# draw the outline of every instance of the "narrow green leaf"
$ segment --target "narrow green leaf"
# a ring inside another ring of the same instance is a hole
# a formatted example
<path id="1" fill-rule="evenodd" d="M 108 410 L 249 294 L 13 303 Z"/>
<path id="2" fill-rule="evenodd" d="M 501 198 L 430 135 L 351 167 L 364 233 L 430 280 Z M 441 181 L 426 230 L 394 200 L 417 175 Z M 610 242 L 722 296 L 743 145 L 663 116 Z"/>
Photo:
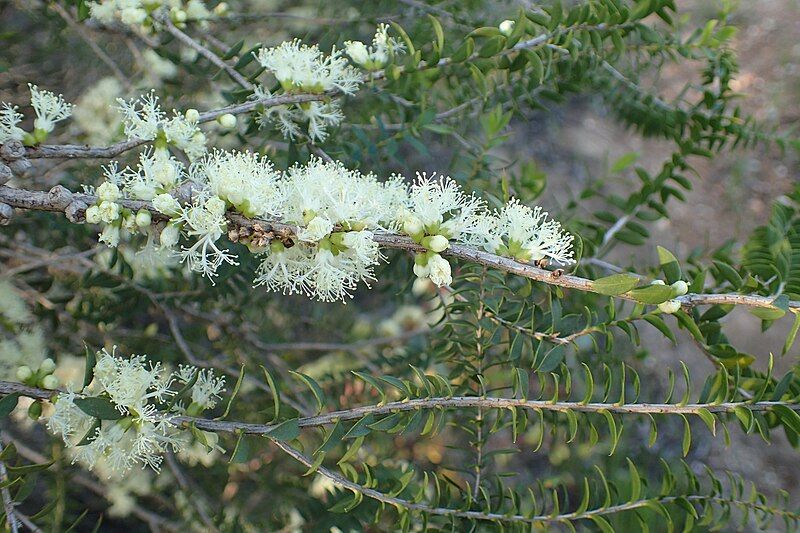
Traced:
<path id="1" fill-rule="evenodd" d="M 595 280 L 592 285 L 593 290 L 600 294 L 611 296 L 617 296 L 626 293 L 635 287 L 639 282 L 639 278 L 631 274 L 616 274 Z"/>
<path id="2" fill-rule="evenodd" d="M 280 423 L 274 428 L 265 434 L 268 437 L 283 442 L 290 441 L 296 438 L 300 435 L 300 429 L 297 417 Z"/>
<path id="3" fill-rule="evenodd" d="M 84 412 L 89 415 L 104 420 L 117 420 L 122 419 L 125 415 L 118 410 L 115 405 L 110 399 L 101 397 L 89 397 L 85 398 L 77 398 L 73 400 L 73 403 Z"/>
<path id="4" fill-rule="evenodd" d="M 296 371 L 289 370 L 290 373 L 302 381 L 310 389 L 314 396 L 317 403 L 317 409 L 316 414 L 320 413 L 324 406 L 324 394 L 320 386 L 314 379 L 307 375 Z"/>
<path id="5" fill-rule="evenodd" d="M 0 401 L 0 419 L 7 417 L 16 407 L 21 393 L 17 392 L 6 395 Z"/>

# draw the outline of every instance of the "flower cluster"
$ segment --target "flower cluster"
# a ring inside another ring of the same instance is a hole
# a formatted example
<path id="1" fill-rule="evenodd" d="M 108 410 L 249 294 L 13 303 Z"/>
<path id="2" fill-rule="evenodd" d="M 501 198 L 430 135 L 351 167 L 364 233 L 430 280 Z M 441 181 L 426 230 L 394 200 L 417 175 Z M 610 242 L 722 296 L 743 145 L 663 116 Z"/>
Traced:
<path id="1" fill-rule="evenodd" d="M 382 257 L 370 230 L 389 228 L 403 188 L 401 181 L 393 180 L 382 183 L 372 174 L 366 175 L 347 169 L 339 163 L 328 163 L 313 158 L 308 165 L 294 167 L 289 170 L 281 184 L 284 200 L 278 213 L 280 220 L 298 227 L 296 243 L 289 247 L 276 240 L 264 251 L 265 258 L 259 269 L 255 283 L 286 294 L 303 293 L 325 301 L 338 301 L 351 296 L 359 280 L 368 284 L 374 277 L 374 267 Z"/>
<path id="2" fill-rule="evenodd" d="M 115 246 L 121 232 L 148 234 L 148 247 L 154 241 L 153 214 L 161 216 L 160 249 L 171 249 L 192 270 L 214 279 L 221 264 L 238 265 L 236 256 L 218 241 L 224 234 L 262 258 L 254 284 L 283 294 L 302 294 L 324 301 L 346 301 L 361 281 L 368 285 L 376 279 L 374 268 L 383 258 L 374 233 L 403 231 L 426 251 L 416 254 L 414 273 L 440 286 L 452 283 L 452 265 L 441 255 L 455 242 L 527 262 L 549 259 L 564 264 L 572 262 L 572 237 L 538 208 L 531 209 L 514 198 L 499 211 L 489 212 L 483 199 L 465 193 L 450 177 L 420 174 L 409 187 L 399 174 L 386 180 L 313 157 L 306 165 L 296 165 L 284 172 L 277 172 L 269 160 L 248 152 L 211 151 L 187 168 L 161 151 L 143 153 L 137 169 L 118 170 L 114 165 L 106 170 L 106 182 L 96 189 L 97 203 L 87 210 L 87 222 L 106 224 L 100 239 Z M 282 224 L 287 229 L 279 235 L 262 226 L 265 222 L 239 220 L 231 229 L 232 212 L 253 219 L 267 219 L 266 224 Z M 125 207 L 132 200 L 152 201 L 153 212 L 143 208 L 136 213 Z M 189 243 L 177 248 L 182 234 Z"/>
<path id="3" fill-rule="evenodd" d="M 0 110 L 0 143 L 4 143 L 10 140 L 22 141 L 28 145 L 34 145 L 43 142 L 54 129 L 56 123 L 68 118 L 72 112 L 73 105 L 65 101 L 62 95 L 57 95 L 49 91 L 39 89 L 37 85 L 28 84 L 31 96 L 31 105 L 36 115 L 33 132 L 28 133 L 17 126 L 25 117 L 18 111 L 18 107 L 7 103 L 2 103 Z"/>
<path id="4" fill-rule="evenodd" d="M 119 110 L 122 114 L 125 133 L 128 138 L 155 141 L 155 148 L 165 150 L 168 145 L 172 145 L 186 153 L 190 160 L 194 160 L 206 152 L 205 144 L 206 140 L 205 136 L 198 127 L 199 113 L 195 110 L 190 109 L 184 115 L 174 110 L 172 117 L 168 117 L 161 109 L 158 103 L 158 98 L 152 93 L 129 100 L 117 99 Z"/>
<path id="5" fill-rule="evenodd" d="M 75 450 L 74 459 L 91 469 L 101 460 L 113 471 L 122 475 L 138 464 L 159 470 L 163 453 L 170 449 L 177 452 L 187 443 L 180 428 L 171 423 L 173 416 L 186 414 L 195 416 L 215 406 L 220 393 L 224 391 L 224 379 L 215 377 L 211 371 L 182 366 L 177 374 L 168 372 L 159 364 L 148 363 L 145 355 L 135 355 L 126 359 L 104 350 L 97 352 L 92 383 L 79 392 L 69 391 L 60 393 L 56 398 L 53 412 L 46 422 L 50 431 L 62 438 L 67 446 Z"/>
<path id="6" fill-rule="evenodd" d="M 346 52 L 354 62 L 366 70 L 371 71 L 376 71 L 385 68 L 394 56 L 401 54 L 405 51 L 405 46 L 392 37 L 388 36 L 388 30 L 389 26 L 386 24 L 380 24 L 377 29 L 371 46 L 366 45 L 360 41 L 347 41 L 344 43 Z"/>
<path id="7" fill-rule="evenodd" d="M 286 94 L 299 93 L 321 94 L 326 92 L 335 91 L 350 95 L 357 90 L 363 79 L 361 73 L 356 69 L 349 65 L 341 50 L 332 49 L 330 56 L 323 54 L 316 45 L 310 46 L 303 44 L 298 40 L 284 42 L 276 47 L 262 49 L 254 54 L 259 63 L 273 74 Z M 301 135 L 301 124 L 307 124 L 308 137 L 317 141 L 323 141 L 327 136 L 327 128 L 337 126 L 344 117 L 336 100 L 302 102 L 294 105 L 270 106 L 260 116 L 261 125 L 274 124 L 286 138 L 295 138 Z M 253 97 L 260 100 L 270 97 L 271 93 L 262 87 L 257 87 Z"/>
<path id="8" fill-rule="evenodd" d="M 100 0 L 89 4 L 90 16 L 102 24 L 108 24 L 121 23 L 142 31 L 150 31 L 158 26 L 157 20 L 153 20 L 151 15 L 158 10 L 163 9 L 168 10 L 170 18 L 175 25 L 182 25 L 188 22 L 198 22 L 203 26 L 214 15 L 223 15 L 227 10 L 226 3 L 221 3 L 211 12 L 202 0 Z"/>

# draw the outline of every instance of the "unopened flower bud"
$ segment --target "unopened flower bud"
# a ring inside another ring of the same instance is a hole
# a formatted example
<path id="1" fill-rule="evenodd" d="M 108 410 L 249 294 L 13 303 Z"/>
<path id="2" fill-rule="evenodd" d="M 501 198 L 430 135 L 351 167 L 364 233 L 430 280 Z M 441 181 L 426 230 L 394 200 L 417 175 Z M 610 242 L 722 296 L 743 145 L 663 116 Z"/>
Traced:
<path id="1" fill-rule="evenodd" d="M 51 358 L 47 358 L 40 364 L 39 370 L 47 374 L 52 373 L 56 368 L 56 364 Z"/>
<path id="2" fill-rule="evenodd" d="M 651 285 L 666 285 L 666 283 L 662 280 L 658 279 L 651 281 Z"/>
<path id="3" fill-rule="evenodd" d="M 46 376 L 42 380 L 42 384 L 43 388 L 50 390 L 54 390 L 58 388 L 60 383 L 57 377 L 51 374 Z"/>
<path id="4" fill-rule="evenodd" d="M 180 232 L 178 227 L 173 224 L 169 224 L 161 231 L 160 238 L 160 243 L 161 247 L 171 247 L 177 244 L 180 236 Z"/>
<path id="5" fill-rule="evenodd" d="M 681 306 L 680 301 L 672 299 L 674 300 L 669 300 L 658 305 L 658 309 L 662 311 L 663 313 L 672 314 L 680 310 Z"/>
<path id="6" fill-rule="evenodd" d="M 403 228 L 404 232 L 409 235 L 416 235 L 421 233 L 424 231 L 424 227 L 420 219 L 414 216 L 410 216 L 404 220 Z"/>
<path id="7" fill-rule="evenodd" d="M 514 28 L 515 24 L 514 20 L 504 20 L 499 26 L 500 32 L 507 37 L 510 36 Z"/>
<path id="8" fill-rule="evenodd" d="M 199 121 L 200 115 L 197 109 L 191 108 L 185 112 L 185 119 L 189 122 L 193 123 L 197 123 Z"/>
<path id="9" fill-rule="evenodd" d="M 213 13 L 218 16 L 223 16 L 227 13 L 229 8 L 227 3 L 226 2 L 222 2 L 213 8 Z"/>
<path id="10" fill-rule="evenodd" d="M 28 365 L 23 365 L 18 368 L 16 372 L 16 376 L 19 381 L 25 381 L 31 378 L 33 374 L 32 370 Z"/>
<path id="11" fill-rule="evenodd" d="M 678 280 L 671 285 L 675 294 L 679 296 L 687 294 L 688 290 L 688 284 L 682 280 Z"/>
<path id="12" fill-rule="evenodd" d="M 427 265 L 422 265 L 416 262 L 413 267 L 413 271 L 415 275 L 419 278 L 428 278 L 430 275 L 430 267 L 426 264 Z"/>
<path id="13" fill-rule="evenodd" d="M 137 213 L 135 219 L 135 224 L 139 227 L 146 227 L 150 225 L 152 221 L 151 215 L 149 211 L 145 209 L 140 209 Z"/>
<path id="14" fill-rule="evenodd" d="M 447 238 L 441 235 L 434 235 L 436 236 L 427 237 L 423 240 L 422 244 L 428 249 L 432 251 L 437 253 L 441 252 L 445 250 L 449 247 L 449 242 Z"/>
<path id="15" fill-rule="evenodd" d="M 237 122 L 236 118 L 233 114 L 227 113 L 222 115 L 217 118 L 217 122 L 224 128 L 228 129 L 232 129 L 236 126 Z"/>

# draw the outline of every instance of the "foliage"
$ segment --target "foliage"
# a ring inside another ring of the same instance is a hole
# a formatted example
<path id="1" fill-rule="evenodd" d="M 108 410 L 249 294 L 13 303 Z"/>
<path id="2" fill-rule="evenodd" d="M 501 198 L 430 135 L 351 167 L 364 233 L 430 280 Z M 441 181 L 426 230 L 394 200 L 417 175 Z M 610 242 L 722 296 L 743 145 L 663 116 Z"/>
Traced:
<path id="1" fill-rule="evenodd" d="M 15 5 L 2 29 L 12 38 L 30 30 L 32 37 L 0 54 L 0 67 L 35 66 L 31 80 L 2 82 L 13 96 L 0 115 L 0 215 L 4 268 L 0 315 L 0 413 L 5 420 L 0 482 L 7 521 L 59 530 L 113 527 L 239 531 L 400 529 L 617 531 L 798 528 L 797 500 L 779 487 L 758 485 L 705 459 L 708 445 L 738 446 L 746 438 L 800 445 L 800 389 L 794 340 L 800 330 L 800 186 L 774 201 L 769 219 L 744 241 L 690 252 L 652 236 L 702 176 L 702 160 L 752 149 L 790 151 L 798 141 L 746 115 L 733 83 L 739 73 L 728 1 L 710 21 L 682 15 L 673 0 L 552 0 L 527 9 L 510 2 L 305 2 L 277 15 L 265 2 L 149 2 L 137 7 L 69 0 L 41 6 Z M 522 148 L 528 123 L 557 123 L 589 103 L 627 129 L 668 149 L 659 166 L 637 153 L 623 154 L 602 171 L 559 188 Z M 729 315 L 747 308 L 764 331 L 788 323 L 780 360 L 770 353 L 747 353 L 731 341 Z M 667 345 L 695 346 L 702 359 L 668 362 L 657 350 L 661 336 Z M 114 468 L 112 432 L 127 434 L 125 468 Z M 92 87 L 69 84 L 68 68 L 106 79 Z M 669 91 L 659 81 L 671 66 L 682 72 Z M 29 81 L 36 101 L 25 107 Z M 102 46 L 118 39 L 130 50 Z"/>

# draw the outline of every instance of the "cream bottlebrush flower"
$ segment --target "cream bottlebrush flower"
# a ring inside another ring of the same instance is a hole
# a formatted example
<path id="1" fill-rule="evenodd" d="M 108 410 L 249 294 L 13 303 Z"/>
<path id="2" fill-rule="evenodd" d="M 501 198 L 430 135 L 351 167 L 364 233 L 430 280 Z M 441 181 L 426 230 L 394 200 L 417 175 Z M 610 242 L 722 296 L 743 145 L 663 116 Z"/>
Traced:
<path id="1" fill-rule="evenodd" d="M 373 174 L 364 175 L 356 170 L 349 170 L 338 162 L 329 163 L 317 158 L 313 158 L 304 166 L 297 165 L 289 169 L 284 182 L 285 198 L 281 215 L 284 221 L 301 226 L 301 234 L 307 235 L 305 226 L 318 216 L 345 229 L 386 229 L 394 217 L 397 204 L 398 181 L 394 179 L 384 183 L 379 182 Z M 315 234 L 313 241 L 321 240 Z"/>
<path id="2" fill-rule="evenodd" d="M 165 116 L 158 103 L 158 98 L 152 91 L 149 94 L 140 96 L 138 99 L 132 99 L 128 101 L 118 98 L 117 101 L 118 105 L 117 109 L 121 112 L 126 136 L 130 139 L 136 138 L 146 140 L 155 140 Z"/>
<path id="3" fill-rule="evenodd" d="M 418 173 L 417 178 L 410 189 L 408 199 L 408 212 L 404 215 L 406 223 L 415 219 L 421 223 L 425 235 L 433 236 L 438 235 L 467 244 L 482 242 L 480 222 L 481 216 L 485 209 L 485 203 L 474 195 L 465 194 L 458 183 L 448 177 L 441 176 L 437 179 L 435 173 L 429 177 L 424 173 Z"/>
<path id="4" fill-rule="evenodd" d="M 132 411 L 141 412 L 150 400 L 163 401 L 172 393 L 169 389 L 172 379 L 159 363 L 153 364 L 147 364 L 147 357 L 143 355 L 133 355 L 127 359 L 115 355 L 114 350 L 110 353 L 104 349 L 97 353 L 97 362 L 95 368 L 95 377 L 104 392 L 108 394 L 121 413 L 126 414 Z"/>
<path id="5" fill-rule="evenodd" d="M 213 409 L 216 405 L 221 393 L 225 391 L 225 377 L 215 377 L 213 370 L 207 369 L 198 369 L 195 367 L 187 365 L 180 365 L 177 377 L 185 383 L 194 382 L 191 389 L 191 393 L 192 403 L 197 407 L 193 410 L 191 404 L 187 412 L 194 417 L 206 409 Z"/>
<path id="6" fill-rule="evenodd" d="M 363 80 L 358 70 L 350 66 L 340 50 L 332 49 L 331 54 L 327 56 L 320 51 L 317 45 L 309 46 L 302 43 L 298 38 L 271 48 L 264 48 L 255 53 L 255 57 L 262 66 L 273 73 L 285 91 L 290 92 L 300 91 L 318 93 L 334 90 L 353 95 Z"/>
<path id="7" fill-rule="evenodd" d="M 252 218 L 278 215 L 283 201 L 283 191 L 279 184 L 279 174 L 268 159 L 249 152 L 230 152 L 215 150 L 196 162 L 190 169 L 190 179 L 211 193 L 217 196 L 246 216 Z"/>
<path id="8" fill-rule="evenodd" d="M 572 244 L 574 237 L 563 230 L 559 222 L 547 219 L 548 214 L 538 206 L 531 208 L 520 203 L 516 198 L 512 198 L 496 216 L 496 224 L 483 246 L 490 252 L 509 256 L 521 261 L 536 261 L 547 258 L 563 265 L 574 263 Z"/>
<path id="9" fill-rule="evenodd" d="M 224 263 L 235 265 L 239 264 L 235 261 L 236 256 L 217 246 L 216 241 L 222 236 L 226 229 L 227 223 L 225 216 L 225 202 L 217 196 L 200 195 L 195 197 L 193 203 L 188 206 L 183 207 L 178 222 L 185 224 L 187 235 L 191 238 L 195 238 L 196 242 L 189 248 L 184 248 L 180 253 L 181 261 L 185 261 L 191 270 L 207 276 L 212 282 L 218 268 Z"/>
<path id="10" fill-rule="evenodd" d="M 258 276 L 255 282 L 256 286 L 264 285 L 271 291 L 287 294 L 300 293 L 325 302 L 343 301 L 351 297 L 360 280 L 368 284 L 374 280 L 374 266 L 382 257 L 370 231 L 350 231 L 348 232 L 336 232 L 325 238 L 316 246 L 300 242 L 289 248 L 276 241 L 271 246 L 258 270 Z"/>
<path id="11" fill-rule="evenodd" d="M 140 161 L 136 169 L 127 168 L 124 172 L 120 173 L 120 180 L 127 197 L 146 201 L 150 201 L 158 195 L 174 190 L 183 178 L 183 164 L 176 159 L 170 156 L 168 150 L 144 150 L 139 157 Z"/>
<path id="12" fill-rule="evenodd" d="M 43 90 L 39 90 L 36 85 L 28 84 L 31 94 L 31 104 L 37 116 L 34 122 L 34 128 L 48 133 L 53 131 L 56 123 L 69 117 L 72 112 L 73 104 L 68 103 L 64 100 L 62 95 L 56 95 L 49 91 Z"/>
<path id="13" fill-rule="evenodd" d="M 58 394 L 52 416 L 48 420 L 48 428 L 63 439 L 66 445 L 74 451 L 74 460 L 91 469 L 97 464 L 108 476 L 125 474 L 135 465 L 142 464 L 158 471 L 164 453 L 169 449 L 178 452 L 188 441 L 180 435 L 181 429 L 171 423 L 172 416 L 181 412 L 167 400 L 175 394 L 170 388 L 177 376 L 166 372 L 159 364 L 148 363 L 145 355 L 135 355 L 126 359 L 102 349 L 97 354 L 93 383 L 83 393 L 91 392 L 94 397 L 106 398 L 123 417 L 118 419 L 103 419 L 98 425 L 93 417 L 82 411 L 76 399 L 84 395 L 70 391 Z M 221 393 L 219 381 L 207 372 L 198 380 L 207 404 L 215 401 L 215 394 Z M 198 369 L 181 369 L 193 373 Z"/>
<path id="14" fill-rule="evenodd" d="M 197 126 L 197 122 L 188 120 L 185 115 L 180 114 L 178 111 L 173 111 L 174 115 L 170 120 L 165 122 L 162 127 L 166 137 L 167 141 L 171 144 L 184 151 L 190 160 L 194 160 L 206 153 L 206 137 Z"/>
<path id="15" fill-rule="evenodd" d="M 26 132 L 16 125 L 24 119 L 23 115 L 18 112 L 17 107 L 6 103 L 2 103 L 2 108 L 0 108 L 0 143 L 5 143 L 12 140 L 21 141 Z"/>
<path id="16" fill-rule="evenodd" d="M 288 105 L 268 106 L 258 117 L 259 124 L 263 126 L 274 125 L 287 139 L 294 139 L 304 134 L 300 124 L 307 125 L 307 135 L 313 141 L 324 141 L 328 135 L 328 129 L 339 125 L 344 117 L 338 101 L 323 102 L 315 101 L 294 105 Z M 269 97 L 270 93 L 261 87 L 257 87 L 252 99 L 261 100 Z"/>
<path id="17" fill-rule="evenodd" d="M 116 99 L 125 92 L 120 82 L 115 77 L 106 77 L 101 80 L 78 99 L 73 110 L 73 122 L 75 126 L 85 137 L 87 144 L 99 145 L 108 144 L 115 140 L 120 134 L 122 121 L 118 113 L 113 110 Z"/>
<path id="18" fill-rule="evenodd" d="M 405 46 L 392 37 L 388 37 L 388 24 L 380 24 L 377 29 L 371 47 L 359 41 L 348 41 L 344 43 L 346 52 L 354 62 L 366 69 L 371 71 L 378 70 L 386 66 L 393 55 L 397 55 L 404 52 Z"/>

